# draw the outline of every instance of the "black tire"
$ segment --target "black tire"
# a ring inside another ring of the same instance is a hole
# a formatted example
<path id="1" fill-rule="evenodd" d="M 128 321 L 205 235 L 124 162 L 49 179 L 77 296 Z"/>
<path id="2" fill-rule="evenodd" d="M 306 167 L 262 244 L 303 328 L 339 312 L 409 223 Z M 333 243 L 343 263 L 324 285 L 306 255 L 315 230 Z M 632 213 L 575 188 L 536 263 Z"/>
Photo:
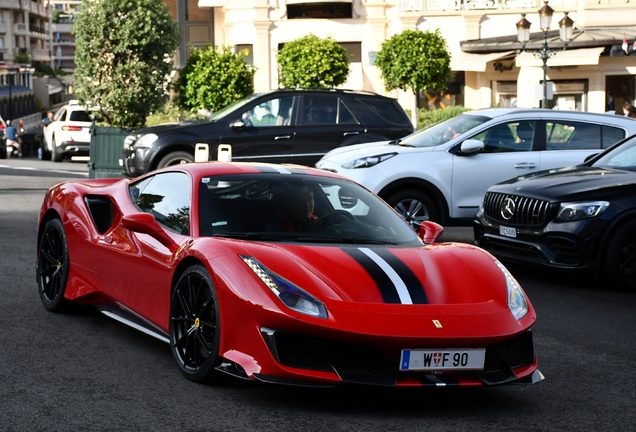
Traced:
<path id="1" fill-rule="evenodd" d="M 38 269 L 37 278 L 40 297 L 43 304 L 46 309 L 53 312 L 62 312 L 67 306 L 67 302 L 64 298 L 65 291 L 68 279 L 70 263 L 67 242 L 63 225 L 59 219 L 53 219 L 45 224 L 39 243 L 37 261 L 38 259 Z"/>
<path id="2" fill-rule="evenodd" d="M 429 220 L 439 223 L 443 223 L 441 213 L 430 198 L 422 192 L 410 189 L 398 192 L 387 198 L 387 203 L 397 211 L 413 228 L 417 232 L 422 221 Z"/>
<path id="3" fill-rule="evenodd" d="M 53 134 L 51 139 L 52 143 L 52 150 L 51 154 L 52 156 L 52 160 L 55 162 L 62 162 L 64 159 L 64 153 L 62 153 L 58 152 L 54 135 Z"/>
<path id="4" fill-rule="evenodd" d="M 195 382 L 208 381 L 218 376 L 219 372 L 214 369 L 221 362 L 218 354 L 220 334 L 218 303 L 213 284 L 208 271 L 201 265 L 194 265 L 186 270 L 179 279 L 173 293 L 170 312 L 169 334 L 171 348 L 177 364 L 182 374 L 188 379 Z"/>
<path id="5" fill-rule="evenodd" d="M 613 234 L 608 244 L 604 268 L 607 276 L 616 288 L 629 291 L 636 291 L 636 220 L 631 220 L 622 224 Z"/>
<path id="6" fill-rule="evenodd" d="M 158 164 L 157 168 L 162 168 L 175 165 L 194 162 L 194 156 L 191 154 L 184 151 L 176 151 L 171 153 L 170 153 L 163 157 Z"/>

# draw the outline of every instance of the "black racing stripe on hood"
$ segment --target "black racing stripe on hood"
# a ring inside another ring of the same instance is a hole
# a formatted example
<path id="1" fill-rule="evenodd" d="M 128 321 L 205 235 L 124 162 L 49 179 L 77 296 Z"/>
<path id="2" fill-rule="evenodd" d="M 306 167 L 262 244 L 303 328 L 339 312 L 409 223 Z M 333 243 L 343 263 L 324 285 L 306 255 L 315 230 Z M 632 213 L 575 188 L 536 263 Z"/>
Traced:
<path id="1" fill-rule="evenodd" d="M 387 249 L 374 249 L 377 255 L 383 259 L 392 267 L 402 280 L 406 286 L 413 304 L 429 304 L 427 296 L 423 287 L 416 275 L 396 256 Z"/>
<path id="2" fill-rule="evenodd" d="M 343 248 L 343 251 L 349 255 L 365 269 L 376 283 L 385 303 L 392 304 L 400 304 L 401 302 L 396 287 L 383 270 L 370 258 L 365 254 L 356 248 Z"/>

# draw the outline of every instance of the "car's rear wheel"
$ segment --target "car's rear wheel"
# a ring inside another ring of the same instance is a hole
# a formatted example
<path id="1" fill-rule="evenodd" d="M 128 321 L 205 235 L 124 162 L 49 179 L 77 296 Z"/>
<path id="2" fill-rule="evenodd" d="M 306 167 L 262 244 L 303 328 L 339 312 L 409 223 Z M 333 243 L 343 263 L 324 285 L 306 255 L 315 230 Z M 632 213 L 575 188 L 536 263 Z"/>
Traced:
<path id="1" fill-rule="evenodd" d="M 218 354 L 220 335 L 218 304 L 215 290 L 210 275 L 202 265 L 194 265 L 186 270 L 178 280 L 172 298 L 170 314 L 169 332 L 172 351 L 178 366 L 183 375 L 190 380 L 199 382 L 210 379 L 217 374 L 214 368 L 220 363 Z"/>
<path id="2" fill-rule="evenodd" d="M 63 310 L 66 305 L 66 301 L 64 295 L 68 279 L 70 262 L 69 259 L 68 246 L 63 225 L 59 219 L 53 219 L 47 222 L 39 242 L 38 254 L 37 258 L 38 262 L 38 270 L 37 277 L 40 297 L 43 304 L 47 310 L 57 312 Z"/>
<path id="3" fill-rule="evenodd" d="M 412 226 L 415 231 L 418 231 L 422 222 L 429 220 L 441 223 L 441 217 L 440 213 L 431 200 L 427 195 L 419 191 L 413 190 L 405 190 L 392 195 L 388 198 L 387 203 L 392 207 Z"/>
<path id="4" fill-rule="evenodd" d="M 607 249 L 605 265 L 606 274 L 617 288 L 625 290 L 636 291 L 636 221 L 631 220 L 625 223 L 618 228 L 613 234 Z"/>
<path id="5" fill-rule="evenodd" d="M 56 142 L 55 135 L 52 135 L 51 142 L 52 140 L 52 150 L 51 154 L 52 156 L 52 160 L 55 162 L 62 162 L 64 159 L 64 154 L 59 152 L 57 146 Z"/>
<path id="6" fill-rule="evenodd" d="M 163 168 L 169 166 L 194 162 L 194 158 L 193 155 L 188 153 L 184 151 L 177 151 L 170 153 L 163 157 L 158 164 L 157 168 Z"/>

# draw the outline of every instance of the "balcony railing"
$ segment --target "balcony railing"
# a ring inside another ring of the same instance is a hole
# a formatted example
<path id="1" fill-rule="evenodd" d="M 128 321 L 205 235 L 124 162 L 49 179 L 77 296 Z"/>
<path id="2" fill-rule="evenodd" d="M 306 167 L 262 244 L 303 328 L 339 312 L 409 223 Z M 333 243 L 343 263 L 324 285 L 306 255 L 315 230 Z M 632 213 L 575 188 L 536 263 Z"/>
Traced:
<path id="1" fill-rule="evenodd" d="M 433 11 L 457 11 L 480 10 L 488 10 L 533 9 L 539 9 L 543 4 L 543 0 L 398 0 L 399 12 L 419 12 L 424 10 Z M 580 0 L 550 0 L 549 4 L 553 7 L 576 7 Z M 595 4 L 599 2 L 609 3 L 613 0 L 594 0 Z"/>

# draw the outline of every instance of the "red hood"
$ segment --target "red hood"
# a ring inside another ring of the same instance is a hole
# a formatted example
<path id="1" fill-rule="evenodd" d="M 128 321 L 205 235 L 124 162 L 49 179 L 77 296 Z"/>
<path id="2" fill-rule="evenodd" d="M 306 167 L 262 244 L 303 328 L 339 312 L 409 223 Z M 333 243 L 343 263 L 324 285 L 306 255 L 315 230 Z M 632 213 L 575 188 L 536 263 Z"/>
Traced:
<path id="1" fill-rule="evenodd" d="M 359 303 L 385 304 L 390 303 L 402 303 L 448 305 L 462 304 L 482 305 L 489 313 L 498 310 L 508 310 L 505 278 L 491 256 L 476 247 L 464 244 L 444 244 L 416 247 L 388 247 L 355 245 L 337 246 L 249 243 L 242 243 L 244 253 L 254 257 L 270 270 L 316 296 L 327 303 L 331 300 Z"/>

